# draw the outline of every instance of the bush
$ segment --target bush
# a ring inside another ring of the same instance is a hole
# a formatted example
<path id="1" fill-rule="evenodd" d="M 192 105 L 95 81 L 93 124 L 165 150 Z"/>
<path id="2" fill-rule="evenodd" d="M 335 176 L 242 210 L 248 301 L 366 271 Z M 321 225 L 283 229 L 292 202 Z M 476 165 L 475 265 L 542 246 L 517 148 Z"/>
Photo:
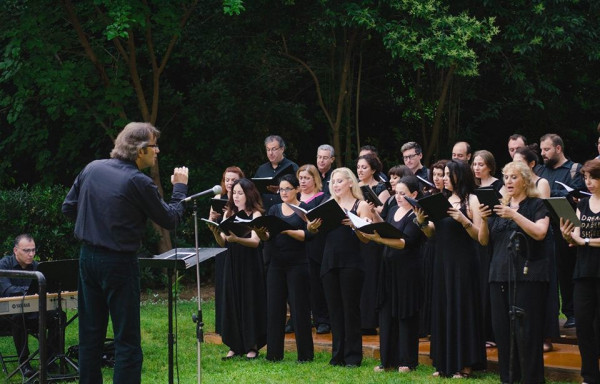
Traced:
<path id="1" fill-rule="evenodd" d="M 28 233 L 32 235 L 38 249 L 36 258 L 40 261 L 48 261 L 78 258 L 80 244 L 73 235 L 74 224 L 62 214 L 61 207 L 69 188 L 61 186 L 36 186 L 30 187 L 25 185 L 17 189 L 0 191 L 0 232 L 1 256 L 12 253 L 14 238 L 21 233 Z M 172 234 L 175 243 L 179 247 L 193 247 L 193 224 L 187 216 L 179 230 Z M 142 287 L 152 288 L 165 287 L 166 277 L 163 270 L 143 268 L 142 273 Z M 140 251 L 140 257 L 150 257 L 157 253 L 156 244 L 159 238 L 149 221 Z M 201 273 L 202 281 L 212 280 L 213 261 L 208 261 L 202 264 Z M 213 244 L 208 241 L 213 238 L 203 224 L 199 230 L 202 237 L 202 244 Z M 191 270 L 184 273 L 182 283 L 195 281 L 195 270 Z"/>
<path id="2" fill-rule="evenodd" d="M 41 261 L 77 258 L 79 245 L 73 234 L 74 223 L 70 222 L 61 212 L 62 203 L 68 191 L 66 187 L 58 186 L 45 187 L 41 186 L 30 187 L 26 185 L 18 189 L 0 191 L 0 238 L 3 254 L 11 254 L 16 236 L 22 233 L 28 233 L 32 235 L 38 248 L 37 257 Z"/>

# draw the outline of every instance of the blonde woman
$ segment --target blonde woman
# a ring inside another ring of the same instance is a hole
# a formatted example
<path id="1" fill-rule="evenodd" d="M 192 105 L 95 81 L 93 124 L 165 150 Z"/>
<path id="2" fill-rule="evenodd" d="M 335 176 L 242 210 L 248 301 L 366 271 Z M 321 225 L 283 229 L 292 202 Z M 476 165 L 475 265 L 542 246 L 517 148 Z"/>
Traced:
<path id="1" fill-rule="evenodd" d="M 360 304 L 360 299 L 364 277 L 364 267 L 359 245 L 360 241 L 366 241 L 359 232 L 355 232 L 351 226 L 350 220 L 346 218 L 342 221 L 341 225 L 329 231 L 326 235 L 321 274 L 330 316 L 332 336 L 332 357 L 329 363 L 335 366 L 356 367 L 362 363 L 362 345 Z M 330 181 L 330 194 L 343 210 L 351 212 L 363 218 L 372 219 L 369 205 L 362 198 L 362 194 L 358 185 L 358 181 L 350 169 L 346 168 L 339 168 L 333 171 Z M 310 232 L 317 232 L 322 220 L 317 219 L 307 225 Z"/>

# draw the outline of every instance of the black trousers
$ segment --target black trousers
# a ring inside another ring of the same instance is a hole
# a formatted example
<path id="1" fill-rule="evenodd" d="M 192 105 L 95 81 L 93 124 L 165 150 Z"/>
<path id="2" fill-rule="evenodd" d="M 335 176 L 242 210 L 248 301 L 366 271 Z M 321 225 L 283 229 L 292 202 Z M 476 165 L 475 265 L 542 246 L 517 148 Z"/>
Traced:
<path id="1" fill-rule="evenodd" d="M 598 336 L 595 321 L 600 313 L 600 279 L 596 278 L 583 278 L 574 281 L 574 304 L 576 323 L 576 333 L 582 362 L 581 373 L 584 382 L 589 383 L 600 383 L 600 373 L 598 359 L 599 354 L 597 340 Z"/>
<path id="2" fill-rule="evenodd" d="M 321 264 L 309 257 L 310 283 L 310 295 L 311 309 L 314 325 L 324 324 L 330 324 L 329 315 L 322 280 L 320 274 Z"/>
<path id="3" fill-rule="evenodd" d="M 30 353 L 28 345 L 28 335 L 31 333 L 39 333 L 39 319 L 37 313 L 25 313 L 11 316 L 10 324 L 14 343 L 19 359 L 19 364 L 28 359 Z M 47 330 L 47 341 L 48 361 L 58 354 L 60 332 L 59 325 L 59 316 L 57 311 L 49 311 L 47 314 L 46 326 Z M 62 319 L 64 325 L 66 321 L 66 316 L 62 312 Z"/>
<path id="4" fill-rule="evenodd" d="M 574 285 L 573 280 L 573 276 L 576 260 L 576 247 L 569 247 L 568 243 L 560 235 L 560 228 L 556 228 L 553 225 L 553 230 L 555 241 L 555 250 L 557 271 L 561 302 L 561 311 L 566 317 L 570 317 L 574 316 L 573 294 L 573 289 Z"/>
<path id="5" fill-rule="evenodd" d="M 544 383 L 544 372 L 543 349 L 545 309 L 548 286 L 548 282 L 519 282 L 516 288 L 515 306 L 522 309 L 524 313 L 516 318 L 514 322 L 514 350 L 512 362 L 513 372 L 513 382 L 519 381 L 524 384 L 535 383 Z M 509 313 L 511 309 L 509 294 L 513 296 L 512 287 L 510 293 L 508 283 L 490 283 L 490 293 L 492 316 L 492 325 L 496 339 L 500 372 L 500 378 L 503 383 L 510 383 L 511 325 L 511 317 Z"/>
<path id="6" fill-rule="evenodd" d="M 298 356 L 298 361 L 311 361 L 314 357 L 314 352 L 312 336 L 312 329 L 310 316 L 309 281 L 309 276 L 308 263 L 283 267 L 270 264 L 267 274 L 267 360 L 282 360 L 284 353 L 285 324 L 287 308 L 286 304 L 289 302 L 291 315 L 294 325 Z"/>
<path id="7" fill-rule="evenodd" d="M 380 352 L 381 364 L 386 368 L 396 368 L 400 366 L 406 366 L 414 369 L 418 364 L 419 334 L 419 321 L 420 317 L 419 312 L 415 312 L 412 316 L 404 318 L 393 317 L 392 312 L 391 303 L 385 303 L 379 310 L 379 322 Z"/>
<path id="8" fill-rule="evenodd" d="M 332 357 L 330 361 L 330 365 L 360 365 L 362 361 L 362 340 L 360 306 L 361 291 L 364 279 L 364 272 L 357 268 L 335 268 L 323 275 L 322 279 L 329 311 L 332 335 Z"/>

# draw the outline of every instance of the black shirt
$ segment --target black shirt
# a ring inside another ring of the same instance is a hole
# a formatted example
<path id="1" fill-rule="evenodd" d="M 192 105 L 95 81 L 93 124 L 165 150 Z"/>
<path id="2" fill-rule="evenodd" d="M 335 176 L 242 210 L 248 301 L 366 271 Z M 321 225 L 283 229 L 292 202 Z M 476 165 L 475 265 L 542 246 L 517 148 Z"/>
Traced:
<path id="1" fill-rule="evenodd" d="M 290 160 L 284 157 L 280 163 L 278 164 L 276 168 L 273 168 L 271 163 L 267 162 L 263 164 L 259 167 L 254 175 L 255 178 L 260 178 L 273 177 L 286 167 L 291 164 L 294 170 L 294 174 L 298 169 L 298 165 Z M 263 201 L 263 207 L 267 213 L 271 206 L 282 202 L 279 194 L 269 193 L 260 193 Z"/>
<path id="2" fill-rule="evenodd" d="M 0 277 L 0 297 L 17 296 L 23 296 L 28 290 L 32 279 L 18 278 Z M 0 270 L 32 271 L 38 270 L 37 269 L 38 262 L 34 260 L 32 264 L 28 265 L 26 269 L 23 269 L 16 259 L 16 255 L 12 254 L 4 257 L 0 260 Z"/>
<path id="3" fill-rule="evenodd" d="M 600 248 L 588 246 L 579 246 L 577 249 L 577 257 L 573 277 L 574 279 L 587 278 L 600 278 Z M 582 223 L 580 230 L 580 236 L 583 238 L 600 238 L 600 212 L 594 213 L 589 206 L 589 198 L 585 198 L 580 200 L 577 207 L 580 213 L 580 220 Z"/>
<path id="4" fill-rule="evenodd" d="M 537 241 L 527 235 L 514 221 L 496 216 L 488 218 L 489 234 L 489 244 L 492 254 L 492 258 L 490 263 L 489 282 L 504 282 L 516 280 L 521 281 L 549 281 L 549 262 L 553 259 L 549 257 L 554 247 L 551 228 L 549 227 L 545 239 Z M 519 204 L 518 213 L 522 215 L 531 221 L 535 222 L 547 216 L 548 212 L 543 203 L 542 199 L 536 198 L 527 198 Z M 514 258 L 510 250 L 512 246 L 510 238 L 514 231 L 518 231 L 524 234 L 527 239 L 526 245 L 521 241 L 518 255 L 514 263 L 515 268 L 509 270 L 510 262 Z M 526 258 L 528 262 L 528 273 L 524 276 L 523 271 Z"/>
<path id="5" fill-rule="evenodd" d="M 184 210 L 181 200 L 186 197 L 187 185 L 180 183 L 174 184 L 171 201 L 167 203 L 162 199 L 155 184 L 150 177 L 140 171 L 134 162 L 115 159 L 91 161 L 77 177 L 62 205 L 62 211 L 68 218 L 75 219 L 75 236 L 86 243 L 120 252 L 135 252 L 139 248 L 146 229 L 146 222 L 148 218 L 166 229 L 174 229 L 181 220 Z"/>

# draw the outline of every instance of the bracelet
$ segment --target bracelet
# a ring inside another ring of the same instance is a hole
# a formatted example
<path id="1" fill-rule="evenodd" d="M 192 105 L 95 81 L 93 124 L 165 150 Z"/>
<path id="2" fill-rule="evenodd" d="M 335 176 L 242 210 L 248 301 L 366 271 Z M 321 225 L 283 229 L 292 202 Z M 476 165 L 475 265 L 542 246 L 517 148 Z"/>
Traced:
<path id="1" fill-rule="evenodd" d="M 463 228 L 467 230 L 471 227 L 472 227 L 472 223 L 471 222 L 467 222 L 467 223 L 463 225 Z"/>
<path id="2" fill-rule="evenodd" d="M 416 217 L 413 219 L 413 223 L 418 226 L 421 230 L 427 227 L 429 223 L 429 221 L 427 218 L 423 223 L 419 223 Z"/>

